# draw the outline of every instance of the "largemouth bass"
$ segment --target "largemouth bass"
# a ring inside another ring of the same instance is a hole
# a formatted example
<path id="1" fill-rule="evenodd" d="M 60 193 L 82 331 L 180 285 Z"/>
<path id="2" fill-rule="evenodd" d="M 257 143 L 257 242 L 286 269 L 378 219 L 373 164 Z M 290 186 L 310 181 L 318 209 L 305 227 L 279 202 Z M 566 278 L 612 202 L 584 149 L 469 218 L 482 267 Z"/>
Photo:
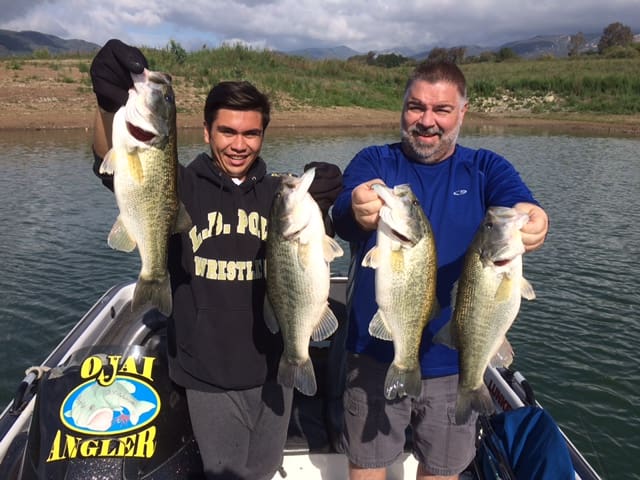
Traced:
<path id="1" fill-rule="evenodd" d="M 314 370 L 309 355 L 309 340 L 319 341 L 329 337 L 337 328 L 338 322 L 328 303 L 330 280 L 330 262 L 344 253 L 338 242 L 325 234 L 325 227 L 320 209 L 308 192 L 309 187 L 313 181 L 315 169 L 311 168 L 299 178 L 292 176 L 284 177 L 272 205 L 268 226 L 266 250 L 267 294 L 265 298 L 265 320 L 270 331 L 275 333 L 281 330 L 284 342 L 284 350 L 280 361 L 277 380 L 282 385 L 296 388 L 305 395 L 314 395 L 317 390 Z"/>
<path id="2" fill-rule="evenodd" d="M 172 312 L 172 298 L 167 265 L 169 236 L 175 232 L 188 230 L 192 224 L 190 217 L 178 199 L 177 182 L 176 108 L 170 75 L 145 69 L 142 74 L 132 74 L 133 84 L 126 105 L 117 111 L 113 119 L 112 147 L 106 155 L 99 172 L 114 174 L 114 192 L 120 213 L 108 237 L 109 246 L 118 250 L 129 252 L 137 247 L 141 260 L 141 268 L 132 301 L 132 310 L 148 305 L 155 307 L 166 316 Z"/>
<path id="3" fill-rule="evenodd" d="M 418 397 L 421 392 L 421 373 L 418 354 L 423 330 L 437 309 L 436 288 L 437 261 L 435 242 L 431 226 L 409 185 L 399 185 L 391 189 L 379 183 L 371 186 L 384 202 L 379 214 L 376 244 L 364 257 L 362 266 L 375 268 L 375 295 L 378 308 L 369 326 L 369 335 L 394 342 L 394 359 L 387 372 L 384 387 L 384 395 L 389 400 L 407 395 Z"/>
<path id="4" fill-rule="evenodd" d="M 71 410 L 64 413 L 66 417 L 71 417 L 77 427 L 88 428 L 95 431 L 106 431 L 111 427 L 114 417 L 114 412 L 123 411 L 124 407 L 128 410 L 131 424 L 136 426 L 141 415 L 156 407 L 156 404 L 143 400 L 139 400 L 133 395 L 136 389 L 134 383 L 119 379 L 107 386 L 101 386 L 96 383 L 87 388 L 74 400 Z"/>
<path id="5" fill-rule="evenodd" d="M 522 255 L 524 251 L 520 229 L 528 222 L 528 216 L 506 207 L 490 207 L 466 254 L 462 273 L 452 292 L 453 313 L 450 323 L 436 337 L 436 341 L 444 341 L 459 350 L 460 371 L 455 416 L 456 424 L 467 422 L 473 410 L 487 415 L 494 411 L 493 401 L 483 380 L 485 370 L 506 340 L 505 336 L 518 314 L 522 298 L 535 299 L 533 288 L 523 276 Z"/>

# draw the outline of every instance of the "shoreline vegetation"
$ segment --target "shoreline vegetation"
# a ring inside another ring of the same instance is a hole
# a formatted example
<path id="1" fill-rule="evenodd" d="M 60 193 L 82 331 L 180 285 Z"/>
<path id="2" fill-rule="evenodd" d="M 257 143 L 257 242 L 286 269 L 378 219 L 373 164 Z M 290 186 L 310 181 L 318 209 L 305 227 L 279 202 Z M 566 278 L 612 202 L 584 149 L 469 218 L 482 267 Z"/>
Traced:
<path id="1" fill-rule="evenodd" d="M 311 60 L 236 46 L 186 53 L 172 43 L 164 50 L 143 49 L 152 69 L 170 72 L 173 76 L 178 110 L 178 129 L 202 128 L 202 106 L 210 86 L 224 79 L 247 79 L 267 93 L 273 104 L 271 129 L 398 129 L 404 85 L 413 65 L 401 65 L 390 68 L 370 65 L 360 60 Z M 576 58 L 525 60 L 460 64 L 468 80 L 470 107 L 465 120 L 465 128 L 495 130 L 522 129 L 549 132 L 631 136 L 640 135 L 640 58 L 609 58 L 602 55 Z M 50 58 L 0 58 L 0 131 L 23 130 L 92 129 L 96 105 L 89 76 L 90 56 Z"/>

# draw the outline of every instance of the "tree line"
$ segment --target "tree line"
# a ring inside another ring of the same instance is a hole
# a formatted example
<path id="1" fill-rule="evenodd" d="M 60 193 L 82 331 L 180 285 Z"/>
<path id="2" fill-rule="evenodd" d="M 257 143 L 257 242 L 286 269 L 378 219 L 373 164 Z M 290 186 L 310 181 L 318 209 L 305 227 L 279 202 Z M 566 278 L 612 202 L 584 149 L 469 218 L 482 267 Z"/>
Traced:
<path id="1" fill-rule="evenodd" d="M 615 58 L 634 57 L 640 56 L 640 44 L 633 44 L 634 36 L 630 27 L 618 22 L 607 25 L 603 31 L 597 46 L 597 54 L 604 55 Z M 466 56 L 466 47 L 456 47 L 450 48 L 436 47 L 431 50 L 425 60 L 429 61 L 444 60 L 456 63 L 501 62 L 520 58 L 512 48 L 504 47 L 495 52 L 491 51 L 485 51 L 476 56 Z M 369 65 L 392 68 L 408 63 L 416 62 L 415 60 L 395 53 L 387 54 L 378 54 L 373 51 L 365 55 L 351 57 L 349 61 L 361 62 Z M 575 57 L 585 54 L 585 49 L 587 42 L 584 32 L 579 32 L 570 36 L 568 48 L 568 57 Z"/>

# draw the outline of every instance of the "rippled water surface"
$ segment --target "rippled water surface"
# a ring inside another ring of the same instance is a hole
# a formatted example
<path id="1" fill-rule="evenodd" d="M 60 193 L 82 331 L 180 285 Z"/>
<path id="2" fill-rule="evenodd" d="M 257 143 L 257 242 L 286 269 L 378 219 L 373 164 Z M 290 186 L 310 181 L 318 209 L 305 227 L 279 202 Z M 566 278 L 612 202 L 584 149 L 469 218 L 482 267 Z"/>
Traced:
<path id="1" fill-rule="evenodd" d="M 640 354 L 640 292 L 640 140 L 631 138 L 578 137 L 545 133 L 463 132 L 459 143 L 492 149 L 510 158 L 551 216 L 551 230 L 544 248 L 525 257 L 525 274 L 536 290 L 537 300 L 525 303 L 509 335 L 516 352 L 516 365 L 534 386 L 539 401 L 550 410 L 563 429 L 605 479 L 640 478 Z M 89 133 L 79 132 L 0 132 L 0 345 L 0 404 L 7 404 L 27 366 L 38 364 L 103 292 L 113 284 L 134 279 L 139 267 L 138 255 L 112 251 L 105 240 L 117 213 L 114 198 L 93 175 Z M 369 144 L 396 141 L 396 132 L 364 132 L 270 131 L 263 152 L 271 170 L 301 172 L 304 164 L 316 160 L 332 161 L 344 167 L 359 149 Z M 181 132 L 180 159 L 186 163 L 203 149 L 200 132 Z M 332 264 L 336 273 L 346 273 L 347 259 Z"/>

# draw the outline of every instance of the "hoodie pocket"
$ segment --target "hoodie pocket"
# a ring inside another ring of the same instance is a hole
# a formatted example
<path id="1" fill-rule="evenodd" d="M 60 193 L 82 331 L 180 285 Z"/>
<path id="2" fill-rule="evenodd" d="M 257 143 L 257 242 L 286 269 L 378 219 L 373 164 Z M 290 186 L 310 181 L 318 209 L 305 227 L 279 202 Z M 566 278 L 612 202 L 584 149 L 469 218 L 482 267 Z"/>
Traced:
<path id="1" fill-rule="evenodd" d="M 264 325 L 259 325 L 250 309 L 224 310 L 213 308 L 204 308 L 198 310 L 194 329 L 179 344 L 179 355 L 182 365 L 191 375 L 204 381 L 225 388 L 248 388 L 263 384 L 267 377 L 268 365 L 278 342 L 278 336 L 270 334 Z"/>

